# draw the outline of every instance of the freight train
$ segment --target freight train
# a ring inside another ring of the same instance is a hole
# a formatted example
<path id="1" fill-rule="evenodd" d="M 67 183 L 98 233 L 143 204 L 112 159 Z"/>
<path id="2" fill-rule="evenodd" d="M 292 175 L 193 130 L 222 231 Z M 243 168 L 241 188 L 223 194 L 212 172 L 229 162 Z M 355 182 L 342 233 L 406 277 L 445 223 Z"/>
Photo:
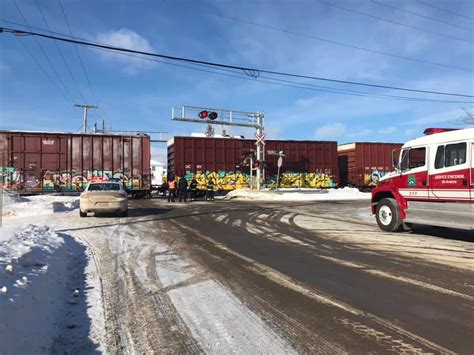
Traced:
<path id="1" fill-rule="evenodd" d="M 102 134 L 88 134 L 12 131 L 0 131 L 0 174 L 2 186 L 6 188 L 16 190 L 22 193 L 35 193 L 73 191 L 82 191 L 89 181 L 121 181 L 133 197 L 149 194 L 151 183 L 150 160 L 150 137 L 144 134 L 128 135 Z"/>
<path id="2" fill-rule="evenodd" d="M 377 186 L 379 179 L 393 170 L 392 165 L 392 155 L 393 151 L 400 150 L 403 145 L 398 143 L 383 143 L 361 142 L 355 142 L 353 143 L 338 145 L 338 162 L 340 186 L 347 186 L 356 187 L 363 190 L 369 190 Z"/>
<path id="3" fill-rule="evenodd" d="M 13 131 L 0 131 L 0 179 L 3 187 L 26 193 L 39 193 L 61 191 L 82 191 L 89 181 L 121 180 L 133 197 L 149 195 L 151 190 L 152 176 L 150 161 L 150 137 L 145 134 L 118 135 L 114 134 L 89 134 Z M 392 169 L 390 159 L 393 149 L 401 148 L 401 144 L 381 143 L 352 143 L 338 146 L 336 141 L 267 140 L 265 147 L 265 171 L 264 182 L 267 187 L 276 187 L 278 153 L 284 154 L 278 187 L 315 188 L 328 188 L 340 186 L 352 186 L 364 189 L 375 187 L 379 179 Z M 205 189 L 208 180 L 212 177 L 219 190 L 231 190 L 256 185 L 250 169 L 260 162 L 251 159 L 255 153 L 255 140 L 239 138 L 175 137 L 168 142 L 168 176 L 195 177 L 201 189 Z"/>
<path id="4" fill-rule="evenodd" d="M 337 146 L 337 142 L 320 141 L 267 140 L 265 147 L 265 166 L 266 174 L 264 181 L 267 187 L 276 187 L 277 161 L 279 152 L 284 152 L 283 165 L 281 169 L 279 187 L 316 188 L 329 188 L 339 186 L 350 186 L 365 190 L 369 190 L 376 186 L 379 179 L 391 170 L 391 161 L 392 151 L 401 148 L 402 144 L 392 143 L 354 143 Z M 199 184 L 204 188 L 208 179 L 212 178 L 221 190 L 232 190 L 237 188 L 246 187 L 252 184 L 252 176 L 248 157 L 253 155 L 255 148 L 255 140 L 231 138 L 185 137 L 175 137 L 168 142 L 168 170 L 170 175 L 190 177 L 195 176 L 198 180 Z"/>

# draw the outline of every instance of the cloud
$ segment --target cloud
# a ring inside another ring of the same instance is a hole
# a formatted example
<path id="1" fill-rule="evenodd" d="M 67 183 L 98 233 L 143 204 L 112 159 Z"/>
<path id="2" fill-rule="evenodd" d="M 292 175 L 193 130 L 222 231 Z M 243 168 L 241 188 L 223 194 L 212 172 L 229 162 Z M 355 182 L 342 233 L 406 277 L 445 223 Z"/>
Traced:
<path id="1" fill-rule="evenodd" d="M 97 41 L 103 43 L 113 46 L 137 50 L 147 52 L 154 52 L 153 48 L 150 44 L 148 40 L 132 30 L 123 28 L 121 29 L 99 34 L 97 37 Z M 112 60 L 124 64 L 123 71 L 129 74 L 136 74 L 138 71 L 149 68 L 155 65 L 155 63 L 150 61 L 128 56 L 118 54 L 111 52 L 101 52 L 102 57 L 106 60 Z"/>
<path id="2" fill-rule="evenodd" d="M 339 137 L 345 134 L 346 130 L 346 126 L 344 124 L 338 123 L 334 123 L 336 124 L 331 124 L 323 126 L 316 130 L 316 138 L 320 139 L 335 138 Z"/>
<path id="3" fill-rule="evenodd" d="M 398 131 L 398 128 L 394 126 L 390 126 L 378 130 L 378 133 L 381 134 L 392 134 Z"/>

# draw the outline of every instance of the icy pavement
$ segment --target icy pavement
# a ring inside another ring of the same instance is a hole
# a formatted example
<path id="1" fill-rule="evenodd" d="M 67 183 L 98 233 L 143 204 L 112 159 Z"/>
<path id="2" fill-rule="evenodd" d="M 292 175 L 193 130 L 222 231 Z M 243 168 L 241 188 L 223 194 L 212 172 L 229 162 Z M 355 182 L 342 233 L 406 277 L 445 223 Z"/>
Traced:
<path id="1" fill-rule="evenodd" d="M 226 199 L 257 200 L 255 201 L 324 201 L 347 200 L 365 200 L 370 199 L 371 195 L 370 193 L 364 193 L 355 188 L 350 188 L 346 187 L 341 189 L 313 190 L 315 189 L 290 189 L 268 190 L 259 191 L 246 189 L 235 190 L 230 192 L 225 198 Z"/>
<path id="2" fill-rule="evenodd" d="M 243 353 L 291 353 L 293 349 L 290 344 L 235 296 L 231 291 L 208 275 L 206 271 L 178 253 L 162 236 L 161 230 L 148 217 L 114 218 L 80 218 L 77 211 L 77 197 L 55 196 L 22 197 L 10 195 L 5 206 L 0 241 L 0 291 L 0 324 L 0 342 L 7 353 L 40 353 L 63 352 L 83 353 L 124 351 L 133 353 L 168 352 Z"/>
<path id="3" fill-rule="evenodd" d="M 156 269 L 159 281 L 171 300 L 179 314 L 205 353 L 212 354 L 227 354 L 232 353 L 249 354 L 253 353 L 268 354 L 275 354 L 280 353 L 291 354 L 295 352 L 287 342 L 277 334 L 258 316 L 222 285 L 211 279 L 203 276 L 205 272 L 197 266 L 185 261 L 169 250 L 165 250 L 156 257 L 157 264 Z"/>

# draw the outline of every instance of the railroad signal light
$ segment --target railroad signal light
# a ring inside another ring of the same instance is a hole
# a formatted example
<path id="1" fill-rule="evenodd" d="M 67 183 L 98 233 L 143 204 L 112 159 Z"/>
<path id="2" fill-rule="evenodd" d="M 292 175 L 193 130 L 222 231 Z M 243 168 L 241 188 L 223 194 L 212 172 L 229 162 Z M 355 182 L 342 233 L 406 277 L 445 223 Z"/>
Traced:
<path id="1" fill-rule="evenodd" d="M 206 110 L 204 110 L 199 112 L 199 117 L 202 119 L 206 119 L 215 120 L 219 117 L 218 116 L 217 112 L 213 111 L 210 112 Z"/>

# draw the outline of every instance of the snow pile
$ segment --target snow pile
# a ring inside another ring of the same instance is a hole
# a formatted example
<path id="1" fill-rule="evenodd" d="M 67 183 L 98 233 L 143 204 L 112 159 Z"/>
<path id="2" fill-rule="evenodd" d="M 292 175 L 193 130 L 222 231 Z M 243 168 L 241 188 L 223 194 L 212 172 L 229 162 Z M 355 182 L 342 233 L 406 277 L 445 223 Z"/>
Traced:
<path id="1" fill-rule="evenodd" d="M 29 225 L 0 240 L 0 347 L 2 353 L 42 353 L 61 352 L 75 343 L 80 343 L 82 348 L 77 351 L 85 350 L 89 351 L 95 348 L 94 344 L 84 346 L 89 330 L 86 301 L 84 295 L 85 286 L 84 277 L 84 269 L 86 264 L 85 247 L 78 243 L 71 237 L 58 234 L 48 227 Z"/>
<path id="2" fill-rule="evenodd" d="M 315 190 L 303 189 L 264 190 L 260 191 L 245 189 L 234 190 L 227 194 L 226 199 L 232 199 L 236 198 L 246 200 L 278 201 L 318 201 L 341 200 L 363 200 L 371 198 L 371 194 L 362 192 L 355 188 L 346 187 L 341 189 Z"/>
<path id="3" fill-rule="evenodd" d="M 64 212 L 73 210 L 79 208 L 79 196 L 43 195 L 23 197 L 14 192 L 4 192 L 3 197 L 2 216 L 6 217 L 11 216 L 29 216 L 59 212 Z"/>

